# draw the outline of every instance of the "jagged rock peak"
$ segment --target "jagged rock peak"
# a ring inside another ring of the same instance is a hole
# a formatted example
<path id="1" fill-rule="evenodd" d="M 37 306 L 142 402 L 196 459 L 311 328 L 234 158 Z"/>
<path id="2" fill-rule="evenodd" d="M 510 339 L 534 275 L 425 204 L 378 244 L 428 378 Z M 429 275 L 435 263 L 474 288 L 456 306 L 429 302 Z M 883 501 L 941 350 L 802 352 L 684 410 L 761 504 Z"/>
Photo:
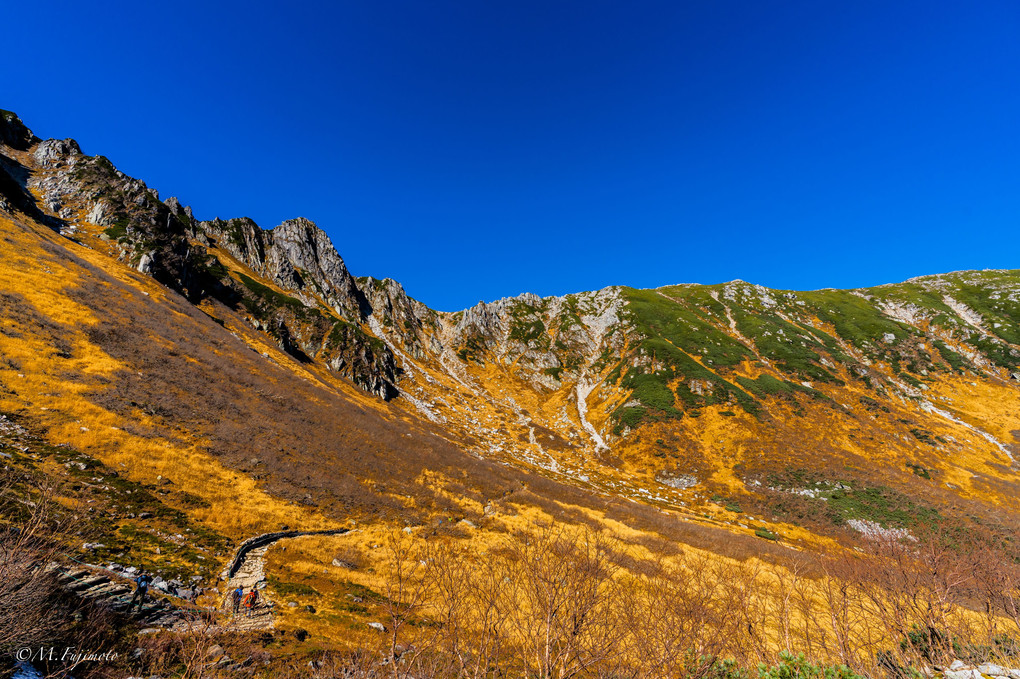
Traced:
<path id="1" fill-rule="evenodd" d="M 67 163 L 73 163 L 78 157 L 83 155 L 79 145 L 74 139 L 49 139 L 38 143 L 32 154 L 33 158 L 40 166 L 52 169 Z M 122 174 L 118 172 L 118 176 L 122 178 Z"/>
<path id="2" fill-rule="evenodd" d="M 353 283 L 353 279 L 347 270 L 341 257 L 327 234 L 310 220 L 300 217 L 283 222 L 271 231 L 273 244 L 280 248 L 294 266 L 309 272 L 320 272 L 326 279 L 335 283 L 347 285 Z"/>
<path id="3" fill-rule="evenodd" d="M 218 218 L 209 222 L 202 222 L 198 225 L 214 243 L 223 248 L 258 274 L 273 281 L 284 288 L 296 291 L 308 297 L 318 296 L 339 313 L 351 319 L 360 319 L 362 314 L 357 285 L 327 234 L 310 220 L 303 218 L 289 219 L 271 230 L 263 230 L 250 218 L 239 218 L 224 220 Z"/>
<path id="4" fill-rule="evenodd" d="M 0 143 L 18 150 L 26 150 L 31 146 L 40 141 L 24 123 L 17 114 L 11 111 L 0 109 Z"/>
<path id="5" fill-rule="evenodd" d="M 189 220 L 194 221 L 193 211 L 191 207 L 182 205 L 177 197 L 172 196 L 165 201 L 164 202 L 175 216 L 185 215 Z"/>

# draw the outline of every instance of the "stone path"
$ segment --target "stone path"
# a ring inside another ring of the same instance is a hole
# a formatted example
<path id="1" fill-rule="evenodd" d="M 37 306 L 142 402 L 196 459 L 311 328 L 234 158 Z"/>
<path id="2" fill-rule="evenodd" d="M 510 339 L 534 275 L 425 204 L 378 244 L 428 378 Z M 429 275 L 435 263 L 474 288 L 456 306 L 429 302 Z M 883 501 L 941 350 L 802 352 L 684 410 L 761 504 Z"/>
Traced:
<path id="1" fill-rule="evenodd" d="M 264 592 L 266 581 L 264 570 L 266 553 L 271 546 L 282 539 L 319 535 L 339 535 L 347 533 L 347 528 L 319 531 L 284 531 L 256 536 L 242 543 L 220 577 L 227 581 L 226 598 L 221 601 L 221 610 L 227 614 L 226 620 L 217 625 L 211 620 L 207 611 L 152 588 L 146 597 L 141 610 L 128 611 L 135 587 L 133 582 L 106 568 L 88 565 L 75 566 L 52 563 L 45 568 L 54 574 L 60 586 L 66 591 L 82 599 L 98 603 L 118 614 L 129 617 L 143 629 L 171 629 L 180 631 L 199 628 L 251 631 L 270 629 L 274 626 L 273 614 L 275 603 L 262 596 L 253 616 L 232 616 L 229 594 L 240 585 L 246 593 L 253 587 Z"/>
<path id="2" fill-rule="evenodd" d="M 221 604 L 222 610 L 231 614 L 232 604 L 230 593 L 240 586 L 246 594 L 254 586 L 260 593 L 260 600 L 251 617 L 247 617 L 243 606 L 238 616 L 233 616 L 225 626 L 229 629 L 248 631 L 271 629 L 274 625 L 274 612 L 276 604 L 264 595 L 266 580 L 264 570 L 266 553 L 271 546 L 282 539 L 319 535 L 340 535 L 348 532 L 348 528 L 319 531 L 285 531 L 265 534 L 253 537 L 241 544 L 234 556 L 220 576 L 228 581 L 224 599 Z"/>
<path id="3" fill-rule="evenodd" d="M 153 596 L 153 590 L 147 595 L 140 611 L 136 608 L 132 611 L 128 610 L 135 589 L 133 584 L 114 575 L 101 568 L 73 567 L 50 564 L 47 568 L 55 574 L 57 581 L 63 589 L 83 599 L 102 604 L 114 612 L 131 618 L 143 628 L 181 628 L 191 626 L 196 618 L 200 617 L 200 612 L 176 605 L 166 598 Z"/>

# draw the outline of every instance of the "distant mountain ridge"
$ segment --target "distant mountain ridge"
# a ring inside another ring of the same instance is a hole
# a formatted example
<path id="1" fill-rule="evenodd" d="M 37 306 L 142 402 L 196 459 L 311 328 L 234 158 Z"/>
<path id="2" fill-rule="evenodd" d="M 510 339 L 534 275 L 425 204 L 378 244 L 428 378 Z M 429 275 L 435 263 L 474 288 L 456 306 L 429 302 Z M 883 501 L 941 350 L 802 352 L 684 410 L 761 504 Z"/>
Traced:
<path id="1" fill-rule="evenodd" d="M 455 313 L 438 312 L 410 297 L 396 280 L 352 276 L 326 232 L 301 217 L 267 230 L 246 217 L 200 221 L 175 197 L 162 201 L 156 191 L 120 172 L 103 156 L 85 156 L 73 140 L 39 140 L 11 113 L 0 118 L 0 142 L 16 152 L 2 162 L 2 209 L 29 213 L 28 195 L 38 195 L 38 208 L 61 234 L 100 249 L 180 294 L 222 323 L 224 312 L 235 313 L 299 363 L 320 366 L 444 431 L 451 440 L 479 455 L 524 466 L 588 488 L 676 507 L 723 492 L 759 494 L 781 486 L 771 475 L 806 468 L 827 478 L 837 471 L 908 491 L 920 484 L 918 468 L 939 482 L 925 484 L 936 497 L 999 498 L 1005 488 L 1016 488 L 1020 425 L 1012 409 L 1020 393 L 1020 270 L 955 272 L 858 290 L 779 291 L 740 281 L 716 285 L 676 285 L 643 290 L 620 286 L 556 297 L 526 294 L 477 305 Z"/>

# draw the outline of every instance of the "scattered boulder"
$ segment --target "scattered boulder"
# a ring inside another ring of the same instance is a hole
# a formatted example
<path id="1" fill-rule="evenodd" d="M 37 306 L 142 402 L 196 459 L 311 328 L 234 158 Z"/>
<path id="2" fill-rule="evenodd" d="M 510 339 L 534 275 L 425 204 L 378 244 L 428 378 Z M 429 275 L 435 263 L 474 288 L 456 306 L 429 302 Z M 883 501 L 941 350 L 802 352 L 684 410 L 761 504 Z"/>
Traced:
<path id="1" fill-rule="evenodd" d="M 985 675 L 998 678 L 1011 679 L 1020 679 L 1020 669 L 1003 667 L 993 663 L 985 663 L 977 666 L 977 671 Z"/>
<path id="2" fill-rule="evenodd" d="M 381 623 L 377 622 L 370 622 L 366 624 L 373 629 L 381 632 L 385 632 L 386 630 L 385 626 Z"/>
<path id="3" fill-rule="evenodd" d="M 944 679 L 982 679 L 982 671 L 971 666 L 956 658 L 943 673 Z M 982 665 L 982 667 L 1002 671 L 1001 667 L 995 666 L 990 664 Z M 993 674 L 989 672 L 985 674 Z"/>
<path id="4" fill-rule="evenodd" d="M 224 657 L 225 653 L 224 649 L 219 645 L 217 644 L 210 647 L 205 655 L 210 659 L 215 660 Z"/>
<path id="5" fill-rule="evenodd" d="M 655 477 L 656 482 L 675 489 L 682 490 L 697 486 L 700 480 L 695 476 L 691 474 L 682 474 L 669 470 L 658 471 Z"/>
<path id="6" fill-rule="evenodd" d="M 151 274 L 153 267 L 153 258 L 148 252 L 142 255 L 137 266 L 137 271 L 144 274 Z"/>

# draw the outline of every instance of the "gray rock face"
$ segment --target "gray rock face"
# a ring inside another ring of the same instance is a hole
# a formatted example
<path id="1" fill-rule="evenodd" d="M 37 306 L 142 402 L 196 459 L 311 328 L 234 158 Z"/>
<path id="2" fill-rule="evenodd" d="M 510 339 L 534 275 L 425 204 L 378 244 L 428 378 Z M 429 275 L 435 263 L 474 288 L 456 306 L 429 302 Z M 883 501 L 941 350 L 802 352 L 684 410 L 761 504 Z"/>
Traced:
<path id="1" fill-rule="evenodd" d="M 82 155 L 82 151 L 76 141 L 72 139 L 49 139 L 38 144 L 32 153 L 33 159 L 42 167 L 52 169 L 60 167 L 69 162 L 76 157 Z"/>
<path id="2" fill-rule="evenodd" d="M 148 252 L 142 255 L 136 268 L 141 273 L 146 274 L 150 274 L 152 270 L 153 261 L 152 257 Z"/>
<path id="3" fill-rule="evenodd" d="M 258 274 L 285 288 L 299 293 L 310 304 L 316 295 L 343 316 L 353 320 L 360 319 L 361 315 L 357 285 L 328 236 L 310 220 L 299 218 L 286 221 L 271 230 L 263 230 L 253 221 L 247 218 L 199 222 L 199 228 L 216 239 L 217 243 Z"/>
<path id="4" fill-rule="evenodd" d="M 374 320 L 374 329 L 396 344 L 414 358 L 420 359 L 427 353 L 438 354 L 443 350 L 436 337 L 439 329 L 438 314 L 423 304 L 408 296 L 401 284 L 389 278 L 380 280 L 370 277 L 357 280 L 362 302 L 362 312 Z"/>
<path id="5" fill-rule="evenodd" d="M 619 327 L 622 304 L 617 288 L 608 288 L 603 290 L 559 297 L 542 298 L 530 293 L 477 305 L 460 313 L 443 315 L 443 331 L 440 338 L 443 346 L 457 353 L 462 360 L 495 361 L 506 364 L 514 363 L 520 376 L 539 387 L 556 388 L 564 382 L 575 382 L 581 379 L 603 350 L 616 347 L 625 339 L 614 331 Z"/>

